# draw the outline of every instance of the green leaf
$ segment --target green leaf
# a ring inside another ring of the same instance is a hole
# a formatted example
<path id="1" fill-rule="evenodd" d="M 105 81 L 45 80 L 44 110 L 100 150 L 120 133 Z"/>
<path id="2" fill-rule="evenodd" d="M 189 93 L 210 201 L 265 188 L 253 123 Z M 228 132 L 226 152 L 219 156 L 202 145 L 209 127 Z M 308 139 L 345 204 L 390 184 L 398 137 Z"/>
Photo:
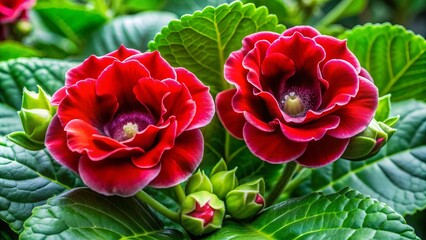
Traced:
<path id="1" fill-rule="evenodd" d="M 21 108 L 22 94 L 23 87 L 33 91 L 37 91 L 36 85 L 41 86 L 47 93 L 52 94 L 58 89 L 63 86 L 64 82 L 65 72 L 70 68 L 77 64 L 66 61 L 32 58 L 28 59 L 21 58 L 23 59 L 11 60 L 0 63 L 0 101 L 12 107 L 17 110 Z"/>
<path id="2" fill-rule="evenodd" d="M 0 103 L 0 136 L 4 136 L 12 132 L 19 131 L 23 130 L 22 127 L 20 119 L 17 113 L 17 110 L 3 103 Z"/>
<path id="3" fill-rule="evenodd" d="M 400 26 L 387 24 L 365 24 L 367 25 L 357 27 L 345 33 L 341 38 L 347 38 L 348 47 L 352 50 L 359 60 L 362 66 L 367 69 L 373 78 L 381 96 L 391 93 L 393 102 L 413 98 L 420 100 L 426 101 L 426 61 L 426 42 L 424 38 L 409 31 Z"/>
<path id="4" fill-rule="evenodd" d="M 81 186 L 81 182 L 77 176 L 73 173 L 57 163 L 51 157 L 46 151 L 28 151 L 16 145 L 12 145 L 8 142 L 3 142 L 0 146 L 0 218 L 9 224 L 12 229 L 17 232 L 21 231 L 23 222 L 31 215 L 32 209 L 36 206 L 44 204 L 47 199 L 74 187 Z"/>
<path id="5" fill-rule="evenodd" d="M 94 32 L 88 43 L 86 48 L 84 51 L 86 55 L 94 54 L 99 56 L 113 51 L 119 48 L 121 44 L 122 44 L 129 48 L 134 48 L 143 52 L 147 50 L 149 41 L 154 38 L 155 34 L 160 31 L 162 27 L 166 26 L 170 21 L 176 18 L 175 14 L 164 12 L 146 12 L 134 15 L 117 17 L 112 21 Z"/>
<path id="6" fill-rule="evenodd" d="M 191 71 L 202 81 L 211 87 L 212 94 L 215 95 L 220 91 L 229 87 L 223 77 L 224 64 L 230 53 L 241 48 L 242 44 L 241 42 L 244 37 L 258 31 L 270 31 L 283 32 L 284 26 L 278 25 L 278 21 L 275 15 L 269 15 L 265 7 L 257 8 L 252 4 L 243 5 L 241 2 L 237 1 L 229 5 L 225 3 L 216 8 L 211 7 L 207 7 L 201 12 L 196 12 L 192 15 L 185 15 L 179 20 L 173 21 L 156 36 L 154 41 L 149 44 L 151 50 L 159 50 L 163 57 L 167 60 L 174 66 L 184 67 Z"/>
<path id="7" fill-rule="evenodd" d="M 243 223 L 228 222 L 218 231 L 205 239 L 256 239 L 260 240 L 265 239 L 328 239 L 332 236 L 333 239 L 385 239 L 389 240 L 394 239 L 419 239 L 415 234 L 413 228 L 406 224 L 402 216 L 397 213 L 387 205 L 356 191 L 347 188 L 337 193 L 326 195 L 319 193 L 315 193 L 299 198 L 286 201 L 271 207 L 265 210 L 251 222 Z"/>
<path id="8" fill-rule="evenodd" d="M 104 196 L 84 188 L 75 189 L 57 197 L 50 199 L 46 205 L 35 208 L 33 214 L 25 223 L 24 229 L 19 238 L 23 240 L 29 239 L 33 240 L 42 239 L 108 239 L 182 239 L 182 234 L 175 230 L 163 229 L 162 223 L 151 211 L 148 206 L 138 201 L 134 198 L 110 197 Z"/>
<path id="9" fill-rule="evenodd" d="M 378 108 L 377 106 L 376 112 L 374 118 L 378 121 L 384 122 L 389 117 L 391 109 L 391 94 L 388 94 L 381 97 L 379 97 Z"/>
<path id="10" fill-rule="evenodd" d="M 177 15 L 181 16 L 185 14 L 188 14 L 201 10 L 206 7 L 209 6 L 215 7 L 221 4 L 226 3 L 231 3 L 236 0 L 184 0 L 186 1 L 178 0 L 166 0 L 166 2 L 165 6 L 163 10 L 176 13 Z"/>
<path id="11" fill-rule="evenodd" d="M 18 42 L 10 41 L 5 41 L 0 43 L 0 61 L 2 61 L 15 58 L 24 57 L 35 57 L 42 56 L 40 52 L 32 48 L 26 46 Z"/>
<path id="12" fill-rule="evenodd" d="M 242 0 L 243 4 L 249 3 L 253 3 L 257 7 L 265 6 L 269 11 L 271 14 L 275 14 L 280 22 L 282 23 L 287 20 L 286 19 L 288 16 L 288 11 L 285 4 L 284 5 L 284 1 L 280 0 Z"/>
<path id="13" fill-rule="evenodd" d="M 379 153 L 366 161 L 353 162 L 341 159 L 331 164 L 319 169 L 314 169 L 310 179 L 299 189 L 299 193 L 304 194 L 314 191 L 323 191 L 327 193 L 338 191 L 340 189 L 348 186 L 386 203 L 402 215 L 411 214 L 426 207 L 426 104 L 422 102 L 408 101 L 397 104 L 393 104 L 392 109 L 392 115 L 399 114 L 402 116 L 396 126 L 397 131 Z"/>
<path id="14" fill-rule="evenodd" d="M 6 137 L 11 141 L 18 145 L 23 147 L 26 149 L 35 151 L 36 150 L 40 150 L 44 148 L 45 147 L 44 143 L 36 142 L 29 139 L 26 133 L 22 131 L 18 131 L 7 135 Z"/>

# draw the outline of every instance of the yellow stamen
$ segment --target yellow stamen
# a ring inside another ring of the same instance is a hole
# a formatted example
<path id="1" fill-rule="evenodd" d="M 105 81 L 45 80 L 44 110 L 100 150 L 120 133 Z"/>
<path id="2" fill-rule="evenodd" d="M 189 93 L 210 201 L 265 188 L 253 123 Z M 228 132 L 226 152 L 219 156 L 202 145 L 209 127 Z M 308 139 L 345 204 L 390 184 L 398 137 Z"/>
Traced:
<path id="1" fill-rule="evenodd" d="M 124 134 L 126 138 L 131 138 L 135 136 L 138 132 L 138 125 L 134 123 L 129 122 L 127 123 L 123 126 L 123 128 Z"/>

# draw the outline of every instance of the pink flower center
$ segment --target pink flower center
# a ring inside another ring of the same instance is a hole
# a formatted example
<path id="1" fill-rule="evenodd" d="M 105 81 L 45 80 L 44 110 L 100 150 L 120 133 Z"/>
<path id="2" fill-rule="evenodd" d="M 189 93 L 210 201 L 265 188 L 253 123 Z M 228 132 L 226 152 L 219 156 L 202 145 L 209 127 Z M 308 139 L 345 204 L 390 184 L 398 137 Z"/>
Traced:
<path id="1" fill-rule="evenodd" d="M 197 201 L 196 203 L 196 208 L 190 213 L 188 215 L 195 218 L 201 219 L 203 222 L 203 226 L 205 226 L 212 222 L 214 215 L 215 211 L 208 203 L 208 202 L 204 205 L 200 207 L 199 203 Z"/>
<path id="2" fill-rule="evenodd" d="M 264 198 L 259 194 L 257 194 L 255 200 L 256 203 L 260 205 L 264 205 L 265 201 L 264 203 Z"/>
<path id="3" fill-rule="evenodd" d="M 155 123 L 155 118 L 148 112 L 131 112 L 127 113 L 119 113 L 114 117 L 112 121 L 104 126 L 104 131 L 106 135 L 115 139 L 119 141 L 124 141 L 134 137 L 137 133 L 142 131 L 148 127 L 148 125 Z"/>

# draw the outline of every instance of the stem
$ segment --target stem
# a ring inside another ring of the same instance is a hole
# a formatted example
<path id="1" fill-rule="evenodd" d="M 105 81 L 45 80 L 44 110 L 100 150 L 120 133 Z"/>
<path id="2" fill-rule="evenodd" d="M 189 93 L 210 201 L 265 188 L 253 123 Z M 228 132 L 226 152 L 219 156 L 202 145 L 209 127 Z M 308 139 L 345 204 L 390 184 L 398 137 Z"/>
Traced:
<path id="1" fill-rule="evenodd" d="M 179 214 L 169 209 L 142 190 L 135 195 L 137 199 L 138 199 L 144 202 L 164 216 L 177 223 L 180 224 L 180 219 Z"/>
<path id="2" fill-rule="evenodd" d="M 291 179 L 287 185 L 283 193 L 287 198 L 294 190 L 296 188 L 311 175 L 312 171 L 312 169 L 308 168 L 302 168 L 293 179 Z M 301 167 L 300 164 L 299 166 Z"/>
<path id="3" fill-rule="evenodd" d="M 184 200 L 186 196 L 186 195 L 181 185 L 179 184 L 174 187 L 173 188 L 175 192 L 177 199 L 178 203 L 181 204 Z"/>
<path id="4" fill-rule="evenodd" d="M 329 24 L 333 23 L 339 19 L 344 13 L 347 9 L 349 7 L 350 7 L 353 1 L 354 0 L 345 0 L 343 1 L 342 1 L 330 11 L 327 15 L 322 18 L 316 26 L 317 29 L 326 28 Z"/>
<path id="5" fill-rule="evenodd" d="M 293 161 L 287 163 L 280 178 L 277 183 L 268 197 L 266 202 L 267 206 L 269 206 L 273 204 L 279 197 L 287 185 L 289 181 L 293 175 L 297 167 L 297 163 Z"/>
<path id="6" fill-rule="evenodd" d="M 225 154 L 224 158 L 226 163 L 228 163 L 230 160 L 230 135 L 226 130 L 225 137 L 225 141 L 224 145 L 225 149 L 224 155 Z"/>

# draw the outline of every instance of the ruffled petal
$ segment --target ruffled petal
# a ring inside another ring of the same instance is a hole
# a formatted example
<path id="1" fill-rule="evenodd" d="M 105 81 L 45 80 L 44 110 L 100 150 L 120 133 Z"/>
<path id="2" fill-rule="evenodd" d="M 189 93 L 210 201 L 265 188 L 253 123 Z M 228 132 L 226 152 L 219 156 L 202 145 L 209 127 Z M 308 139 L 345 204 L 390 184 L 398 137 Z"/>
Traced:
<path id="1" fill-rule="evenodd" d="M 121 45 L 118 49 L 112 52 L 107 54 L 106 56 L 110 56 L 120 61 L 123 61 L 128 58 L 134 55 L 142 53 L 139 51 L 134 49 L 128 48 L 127 48 L 123 45 Z"/>
<path id="2" fill-rule="evenodd" d="M 359 86 L 359 82 L 357 73 L 354 67 L 345 61 L 341 60 L 331 60 L 326 64 L 324 65 L 323 72 L 324 79 L 329 82 L 329 87 L 323 94 L 323 101 L 320 107 L 321 110 L 324 110 L 332 108 L 337 105 L 342 106 L 346 104 L 357 94 Z"/>
<path id="3" fill-rule="evenodd" d="M 143 153 L 143 150 L 137 147 L 129 147 L 111 138 L 101 135 L 100 131 L 87 123 L 78 119 L 76 119 L 71 121 L 66 125 L 65 130 L 67 133 L 67 143 L 70 150 L 82 154 L 87 154 L 90 159 L 94 161 L 100 161 L 110 157 L 124 157 L 129 156 L 133 154 L 139 154 Z"/>
<path id="4" fill-rule="evenodd" d="M 251 152 L 262 160 L 274 164 L 278 164 L 287 162 L 292 161 L 299 157 L 304 153 L 308 143 L 300 142 L 295 142 L 286 138 L 280 131 L 270 132 L 265 132 L 258 129 L 247 123 L 244 127 L 243 131 L 244 139 L 248 147 Z"/>
<path id="5" fill-rule="evenodd" d="M 203 151 L 203 137 L 199 129 L 194 129 L 194 130 L 183 132 L 176 140 L 174 147 L 164 153 L 161 162 L 161 170 L 157 177 L 149 184 L 151 187 L 162 188 L 170 187 L 178 184 L 188 179 L 199 165 L 202 159 Z"/>
<path id="6" fill-rule="evenodd" d="M 90 188 L 99 193 L 106 195 L 117 195 L 125 197 L 129 197 L 132 196 L 145 187 L 157 176 L 160 171 L 160 165 L 150 168 L 144 169 L 138 168 L 132 164 L 130 158 L 110 158 L 100 162 L 91 161 L 88 157 L 84 156 L 80 159 L 79 172 L 80 176 L 85 184 Z"/>
<path id="7" fill-rule="evenodd" d="M 68 87 L 73 85 L 81 80 L 89 79 L 87 78 L 97 79 L 102 72 L 103 71 L 116 60 L 116 58 L 107 56 L 98 57 L 93 55 L 91 55 L 79 65 L 67 71 L 66 76 L 65 86 Z"/>
<path id="8" fill-rule="evenodd" d="M 323 65 L 327 63 L 330 59 L 339 59 L 344 60 L 351 64 L 355 68 L 357 73 L 359 73 L 361 69 L 359 62 L 355 55 L 350 51 L 346 44 L 346 40 L 340 40 L 330 36 L 320 35 L 314 38 L 315 42 L 321 45 L 326 52 L 326 56 L 324 60 L 320 63 L 320 67 L 322 70 Z"/>
<path id="9" fill-rule="evenodd" d="M 59 104 L 66 96 L 67 95 L 66 90 L 67 89 L 65 86 L 59 89 L 52 95 L 51 102 L 53 106 L 55 106 L 59 105 Z"/>
<path id="10" fill-rule="evenodd" d="M 209 91 L 209 87 L 203 85 L 201 81 L 193 74 L 187 70 L 183 68 L 177 68 L 175 69 L 177 76 L 177 81 L 185 85 L 188 89 L 196 105 L 196 112 L 194 117 L 187 129 L 188 130 L 196 129 L 207 125 L 212 119 L 214 115 L 215 109 L 213 98 Z"/>
<path id="11" fill-rule="evenodd" d="M 242 48 L 238 51 L 241 51 L 244 55 L 249 51 L 254 48 L 255 44 L 259 41 L 266 41 L 270 43 L 271 43 L 277 39 L 278 39 L 280 35 L 276 33 L 264 31 L 265 32 L 257 32 L 253 34 L 247 36 L 243 39 L 242 44 Z"/>
<path id="12" fill-rule="evenodd" d="M 290 28 L 283 32 L 282 36 L 291 36 L 296 32 L 300 33 L 303 36 L 309 38 L 313 38 L 318 35 L 320 35 L 320 31 L 319 33 L 315 28 L 308 26 L 297 26 Z"/>
<path id="13" fill-rule="evenodd" d="M 98 96 L 95 90 L 96 84 L 95 80 L 89 79 L 87 80 L 83 80 L 72 86 L 67 89 L 67 95 L 63 100 L 58 109 L 58 115 L 61 121 L 64 126 L 70 121 L 74 119 L 79 119 L 95 126 L 101 126 L 104 124 L 109 122 L 118 108 L 118 104 L 116 98 L 112 95 L 106 95 Z"/>
<path id="14" fill-rule="evenodd" d="M 366 128 L 374 116 L 378 103 L 378 91 L 375 85 L 371 82 L 365 79 L 360 79 L 359 84 L 359 89 L 358 93 L 355 98 L 346 105 L 337 111 L 332 113 L 340 117 L 340 122 L 339 126 L 335 129 L 329 131 L 328 134 L 333 137 L 343 139 L 352 137 L 361 132 Z"/>
<path id="15" fill-rule="evenodd" d="M 298 158 L 297 158 L 296 162 L 303 166 L 310 167 L 320 167 L 331 163 L 338 159 L 342 155 L 349 143 L 350 139 L 338 139 L 325 135 L 321 140 L 317 141 L 313 141 L 309 143 L 307 148 L 304 154 Z"/>
<path id="16" fill-rule="evenodd" d="M 262 73 L 261 69 L 262 63 L 263 62 L 267 51 L 271 44 L 267 41 L 262 40 L 257 42 L 256 43 L 254 47 L 254 48 L 249 51 L 245 56 L 242 63 L 243 67 L 248 70 L 248 72 L 246 76 L 246 81 L 250 82 L 252 89 L 253 87 L 259 90 L 263 90 L 262 87 L 262 77 L 261 73 Z"/>
<path id="17" fill-rule="evenodd" d="M 61 164 L 67 167 L 76 172 L 78 171 L 79 157 L 80 159 L 81 154 L 72 151 L 68 148 L 67 144 L 66 133 L 63 128 L 61 124 L 57 115 L 55 115 L 50 123 L 46 133 L 45 144 L 47 149 L 54 159 Z"/>
<path id="18" fill-rule="evenodd" d="M 147 52 L 140 54 L 135 55 L 129 58 L 128 60 L 136 60 L 140 62 L 150 73 L 152 78 L 158 80 L 170 79 L 174 79 L 176 78 L 176 74 L 174 69 L 165 59 L 161 57 L 160 53 L 158 51 L 155 51 L 151 52 Z"/>
<path id="19" fill-rule="evenodd" d="M 242 113 L 235 112 L 231 105 L 232 99 L 237 89 L 230 89 L 225 91 L 220 92 L 216 97 L 216 101 L 217 113 L 220 120 L 229 133 L 236 138 L 241 139 L 243 138 L 243 127 L 246 121 Z"/>
<path id="20" fill-rule="evenodd" d="M 312 140 L 316 141 L 324 137 L 324 136 L 329 130 L 337 128 L 340 122 L 340 117 L 331 115 L 329 116 L 325 116 L 311 123 L 295 127 L 281 123 L 280 122 L 281 130 L 285 136 L 289 139 L 293 141 L 300 142 L 308 142 Z"/>
<path id="21" fill-rule="evenodd" d="M 158 133 L 157 142 L 151 149 L 146 149 L 145 154 L 132 156 L 132 161 L 135 166 L 142 168 L 150 168 L 158 164 L 162 160 L 164 151 L 171 149 L 174 146 L 176 137 L 177 121 L 172 117 L 166 125 L 163 130 Z"/>
<path id="22" fill-rule="evenodd" d="M 133 93 L 133 88 L 138 82 L 141 78 L 150 77 L 149 73 L 145 67 L 137 61 L 133 60 L 124 62 L 115 62 L 102 72 L 97 81 L 96 90 L 99 95 L 107 94 L 114 95 L 117 99 L 120 105 L 120 109 L 125 108 L 131 108 L 139 103 L 136 99 Z"/>

